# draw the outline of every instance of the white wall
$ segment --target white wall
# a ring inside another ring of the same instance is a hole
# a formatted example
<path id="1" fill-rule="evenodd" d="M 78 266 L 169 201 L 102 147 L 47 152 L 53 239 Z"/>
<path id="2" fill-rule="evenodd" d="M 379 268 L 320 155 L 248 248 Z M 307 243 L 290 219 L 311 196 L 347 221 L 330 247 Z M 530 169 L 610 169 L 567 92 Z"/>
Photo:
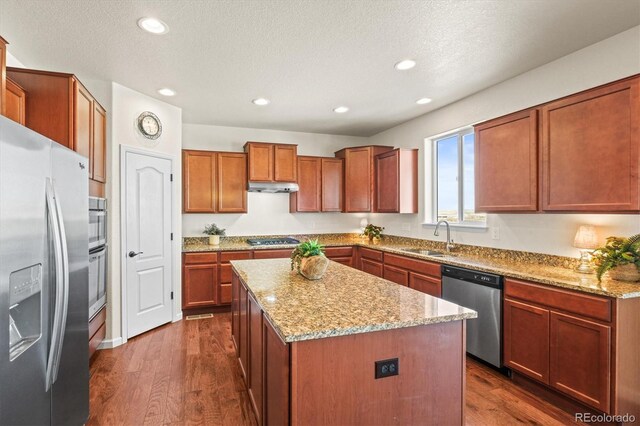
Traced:
<path id="1" fill-rule="evenodd" d="M 370 222 L 386 226 L 386 233 L 432 239 L 444 239 L 433 236 L 433 226 L 422 226 L 425 211 L 424 176 L 425 169 L 424 152 L 424 139 L 435 135 L 542 103 L 586 89 L 635 74 L 640 73 L 640 25 L 629 30 L 470 96 L 464 99 L 395 127 L 370 138 L 369 143 L 391 145 L 421 149 L 420 162 L 420 213 L 416 215 L 370 215 Z M 493 214 L 488 217 L 488 227 L 500 227 L 500 240 L 491 240 L 491 233 L 486 231 L 455 230 L 453 236 L 456 241 L 477 245 L 571 256 L 577 256 L 576 251 L 571 245 L 575 233 L 579 224 L 588 223 L 601 226 L 601 237 L 612 235 L 629 235 L 640 232 L 640 217 L 635 215 L 525 214 Z"/>
<path id="2" fill-rule="evenodd" d="M 111 83 L 111 127 L 111 136 L 107 154 L 108 171 L 106 193 L 109 215 L 108 227 L 110 251 L 109 262 L 107 333 L 107 344 L 113 343 L 118 344 L 118 339 L 122 337 L 121 310 L 121 264 L 120 253 L 126 251 L 126 247 L 121 247 L 120 232 L 120 147 L 124 145 L 166 154 L 173 158 L 174 175 L 173 208 L 174 249 L 173 270 L 175 312 L 179 318 L 181 314 L 181 222 L 180 217 L 181 179 L 182 113 L 181 109 L 147 96 L 116 83 Z M 136 119 L 142 111 L 153 111 L 162 121 L 163 132 L 156 146 L 150 146 L 149 141 L 140 135 L 136 129 Z"/>
<path id="3" fill-rule="evenodd" d="M 183 236 L 201 236 L 205 225 L 213 222 L 226 229 L 228 234 L 233 235 L 296 234 L 305 233 L 358 232 L 360 219 L 366 214 L 318 213 L 289 213 L 289 194 L 272 194 L 248 193 L 248 214 L 183 214 Z M 183 149 L 194 149 L 242 152 L 245 141 L 261 141 L 298 144 L 298 155 L 333 156 L 334 152 L 347 146 L 366 145 L 369 138 L 258 129 L 188 124 L 183 125 Z"/>

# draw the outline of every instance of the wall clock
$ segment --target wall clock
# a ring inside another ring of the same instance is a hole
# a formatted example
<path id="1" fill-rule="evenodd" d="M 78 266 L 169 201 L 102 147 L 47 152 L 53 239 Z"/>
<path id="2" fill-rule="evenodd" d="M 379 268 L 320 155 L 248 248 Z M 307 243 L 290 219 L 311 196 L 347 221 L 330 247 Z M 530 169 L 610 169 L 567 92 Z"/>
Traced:
<path id="1" fill-rule="evenodd" d="M 147 111 L 140 113 L 138 118 L 137 125 L 138 129 L 142 135 L 146 138 L 153 140 L 157 139 L 161 136 L 162 132 L 162 125 L 160 120 L 154 113 Z"/>

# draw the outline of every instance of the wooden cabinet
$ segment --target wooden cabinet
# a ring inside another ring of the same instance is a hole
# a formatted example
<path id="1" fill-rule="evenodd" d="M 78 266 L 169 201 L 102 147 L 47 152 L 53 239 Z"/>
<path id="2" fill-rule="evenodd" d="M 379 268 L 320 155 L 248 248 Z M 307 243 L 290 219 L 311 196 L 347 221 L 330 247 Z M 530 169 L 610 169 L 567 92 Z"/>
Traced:
<path id="1" fill-rule="evenodd" d="M 518 212 L 537 211 L 538 204 L 538 109 L 531 109 L 489 121 L 475 126 L 475 212 Z"/>
<path id="2" fill-rule="evenodd" d="M 436 297 L 441 297 L 441 266 L 435 263 L 419 259 L 388 253 L 384 253 L 384 258 L 385 278 L 400 284 L 409 286 L 411 288 Z"/>
<path id="3" fill-rule="evenodd" d="M 239 303 L 240 293 L 240 283 L 237 275 L 233 273 L 232 277 L 231 292 L 232 290 L 231 311 L 231 326 L 232 342 L 234 345 L 237 354 L 239 354 L 240 336 L 240 326 L 239 319 L 240 307 Z"/>
<path id="4" fill-rule="evenodd" d="M 327 247 L 325 250 L 325 254 L 329 259 L 347 266 L 354 267 L 354 248 L 351 246 L 346 246 L 344 247 Z"/>
<path id="5" fill-rule="evenodd" d="M 253 252 L 249 251 L 228 251 L 226 252 L 221 252 L 219 258 L 219 305 L 227 305 L 232 302 L 232 267 L 230 263 L 231 260 L 238 260 L 253 259 Z"/>
<path id="6" fill-rule="evenodd" d="M 246 178 L 247 174 L 247 163 L 246 154 L 240 153 L 217 152 L 217 178 L 216 180 L 217 188 L 216 192 L 217 196 L 217 213 L 247 213 L 247 182 Z"/>
<path id="7" fill-rule="evenodd" d="M 106 111 L 74 75 L 70 74 L 7 67 L 7 76 L 25 91 L 28 98 L 25 109 L 25 126 L 87 157 L 89 162 L 90 189 L 90 195 L 104 196 L 104 184 L 106 180 Z"/>
<path id="8" fill-rule="evenodd" d="M 418 149 L 395 149 L 385 153 L 377 155 L 375 159 L 376 173 L 376 211 L 382 213 L 418 213 Z"/>
<path id="9" fill-rule="evenodd" d="M 375 156 L 393 149 L 392 147 L 382 146 L 362 146 L 364 147 L 345 148 L 335 153 L 336 157 L 344 159 L 345 190 L 344 197 L 345 212 L 376 212 L 375 170 Z"/>
<path id="10" fill-rule="evenodd" d="M 297 182 L 297 145 L 287 144 L 278 144 L 259 142 L 247 142 L 244 147 L 245 151 L 248 155 L 248 173 L 249 181 L 254 182 Z"/>
<path id="11" fill-rule="evenodd" d="M 214 213 L 216 204 L 216 156 L 214 152 L 205 151 L 183 150 L 183 212 L 188 213 Z"/>
<path id="12" fill-rule="evenodd" d="M 246 154 L 241 153 L 183 150 L 183 212 L 188 213 L 247 213 L 246 178 Z"/>
<path id="13" fill-rule="evenodd" d="M 5 112 L 5 116 L 25 126 L 26 94 L 24 89 L 10 79 L 6 79 L 6 83 L 5 104 L 6 105 Z"/>
<path id="14" fill-rule="evenodd" d="M 605 412 L 609 410 L 610 404 L 611 339 L 611 327 L 570 315 L 555 312 L 551 312 L 550 321 L 550 386 L 582 402 Z"/>
<path id="15" fill-rule="evenodd" d="M 262 424 L 263 414 L 263 351 L 263 319 L 262 310 L 252 295 L 248 294 L 248 359 L 249 357 L 248 366 L 248 388 L 249 398 L 255 414 L 258 425 Z"/>
<path id="16" fill-rule="evenodd" d="M 218 304 L 218 276 L 217 253 L 185 253 L 183 256 L 183 276 L 182 305 L 183 309 L 188 309 L 208 307 Z"/>
<path id="17" fill-rule="evenodd" d="M 383 277 L 384 273 L 383 260 L 383 254 L 380 250 L 375 250 L 363 247 L 358 247 L 359 257 L 359 269 L 363 271 L 379 277 Z"/>
<path id="18" fill-rule="evenodd" d="M 98 102 L 93 102 L 93 133 L 91 155 L 91 175 L 93 180 L 98 182 L 105 183 L 106 181 L 106 148 L 107 143 L 106 136 L 107 121 L 106 112 Z"/>
<path id="19" fill-rule="evenodd" d="M 545 105 L 541 108 L 542 124 L 543 209 L 547 211 L 591 211 L 628 212 L 640 210 L 640 178 L 639 174 L 640 154 L 640 76 L 631 78 L 573 95 Z"/>
<path id="20" fill-rule="evenodd" d="M 549 384 L 549 310 L 509 299 L 505 299 L 503 306 L 504 327 L 503 342 L 503 359 L 504 365 L 529 376 L 545 384 Z"/>
<path id="21" fill-rule="evenodd" d="M 299 156 L 297 162 L 297 171 L 299 190 L 290 194 L 290 212 L 321 212 L 322 171 L 322 161 L 320 157 Z"/>
<path id="22" fill-rule="evenodd" d="M 343 159 L 303 156 L 298 156 L 298 177 L 299 191 L 290 194 L 290 212 L 340 212 L 343 208 Z"/>
<path id="23" fill-rule="evenodd" d="M 321 210 L 324 212 L 339 212 L 343 211 L 344 177 L 344 160 L 335 158 L 321 158 Z"/>
<path id="24" fill-rule="evenodd" d="M 242 376 L 247 386 L 249 382 L 249 332 L 250 321 L 249 323 L 248 291 L 243 282 L 239 279 L 239 313 L 238 317 L 239 329 L 239 343 L 238 348 L 241 371 Z"/>
<path id="25" fill-rule="evenodd" d="M 6 115 L 6 46 L 8 43 L 0 35 L 0 114 Z"/>
<path id="26" fill-rule="evenodd" d="M 388 280 L 392 281 L 398 284 L 405 286 L 409 286 L 409 272 L 403 269 L 388 265 L 384 265 L 383 270 L 383 277 Z"/>
<path id="27" fill-rule="evenodd" d="M 505 279 L 504 319 L 504 351 L 503 356 L 505 365 L 587 405 L 608 413 L 616 410 L 611 406 L 612 355 L 614 348 L 612 344 L 613 329 L 611 300 L 604 298 L 591 296 L 514 280 Z"/>
<path id="28" fill-rule="evenodd" d="M 416 290 L 430 295 L 436 297 L 442 297 L 442 285 L 441 278 L 438 278 L 413 272 L 409 272 L 409 287 Z"/>
<path id="29" fill-rule="evenodd" d="M 253 259 L 262 259 L 285 258 L 290 258 L 293 249 L 267 249 L 263 250 L 255 250 Z"/>

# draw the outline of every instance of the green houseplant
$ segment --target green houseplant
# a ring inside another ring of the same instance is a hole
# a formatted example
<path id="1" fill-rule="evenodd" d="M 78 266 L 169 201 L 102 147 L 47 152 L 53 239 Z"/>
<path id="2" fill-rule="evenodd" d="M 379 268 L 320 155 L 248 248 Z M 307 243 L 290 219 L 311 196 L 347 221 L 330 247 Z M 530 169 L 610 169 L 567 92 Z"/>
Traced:
<path id="1" fill-rule="evenodd" d="M 225 236 L 225 229 L 220 228 L 214 223 L 205 226 L 203 233 L 209 236 L 209 245 L 219 245 L 220 241 L 220 236 Z"/>
<path id="2" fill-rule="evenodd" d="M 324 253 L 324 248 L 317 240 L 308 240 L 299 244 L 291 253 L 291 269 L 297 271 L 306 278 L 312 280 L 316 280 L 321 278 L 325 272 L 329 263 Z"/>
<path id="3" fill-rule="evenodd" d="M 597 249 L 593 252 L 593 258 L 597 267 L 596 271 L 598 280 L 601 280 L 604 273 L 608 272 L 610 277 L 615 280 L 634 281 L 640 280 L 640 233 L 627 238 L 617 237 L 608 237 L 604 246 Z"/>
<path id="4" fill-rule="evenodd" d="M 377 226 L 372 224 L 368 224 L 363 231 L 364 235 L 368 237 L 371 242 L 375 239 L 380 239 L 383 231 L 384 227 Z"/>

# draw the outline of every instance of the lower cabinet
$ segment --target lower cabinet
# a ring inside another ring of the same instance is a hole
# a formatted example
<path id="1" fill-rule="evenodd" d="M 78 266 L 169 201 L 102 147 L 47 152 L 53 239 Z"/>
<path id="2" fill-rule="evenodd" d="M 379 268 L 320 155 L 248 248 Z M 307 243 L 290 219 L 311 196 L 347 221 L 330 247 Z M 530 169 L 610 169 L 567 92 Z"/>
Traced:
<path id="1" fill-rule="evenodd" d="M 612 332 L 615 321 L 597 320 L 592 317 L 610 318 L 612 313 L 592 309 L 593 306 L 610 306 L 612 300 L 541 286 L 536 284 L 506 279 L 505 284 L 504 317 L 504 365 L 540 382 L 580 402 L 608 414 L 614 410 L 611 403 L 612 357 L 614 349 L 612 342 Z"/>
<path id="2" fill-rule="evenodd" d="M 404 286 L 408 286 L 409 282 L 409 272 L 405 270 L 392 266 L 384 265 L 383 270 L 383 277 L 388 280 L 392 281 L 396 283 Z"/>
<path id="3" fill-rule="evenodd" d="M 217 275 L 218 271 L 217 258 L 217 253 L 185 253 L 183 256 L 183 275 L 182 308 L 185 309 L 202 308 L 216 305 L 218 301 Z"/>
<path id="4" fill-rule="evenodd" d="M 250 251 L 231 251 L 227 252 L 220 252 L 220 258 L 219 267 L 220 271 L 219 280 L 219 292 L 220 296 L 219 301 L 219 305 L 228 305 L 231 301 L 232 297 L 231 293 L 232 271 L 232 267 L 230 263 L 231 260 L 244 260 L 253 258 L 253 253 Z"/>

